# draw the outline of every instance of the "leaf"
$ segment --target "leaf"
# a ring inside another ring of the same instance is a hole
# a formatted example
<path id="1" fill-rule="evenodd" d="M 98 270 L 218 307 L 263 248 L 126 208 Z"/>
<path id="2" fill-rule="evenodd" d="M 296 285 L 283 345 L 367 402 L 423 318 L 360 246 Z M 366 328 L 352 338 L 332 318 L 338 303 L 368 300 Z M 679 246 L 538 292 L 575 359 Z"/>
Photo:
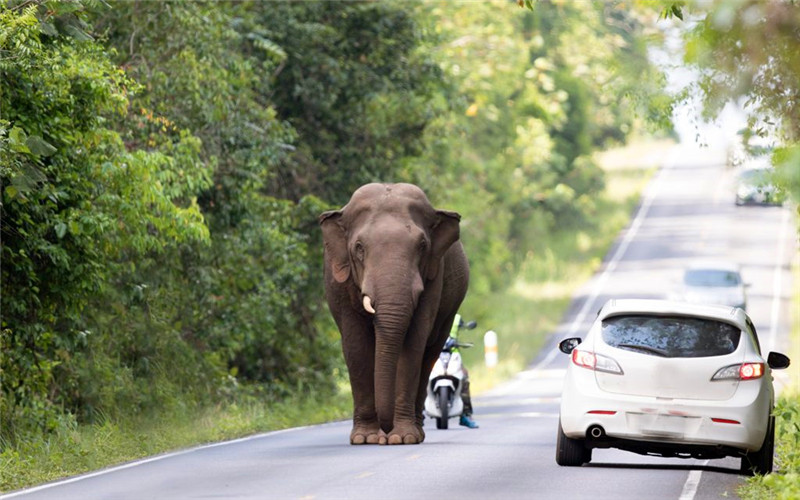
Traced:
<path id="1" fill-rule="evenodd" d="M 19 193 L 19 191 L 17 187 L 13 185 L 8 185 L 5 189 L 4 191 L 7 197 L 11 200 L 13 200 Z"/>
<path id="2" fill-rule="evenodd" d="M 39 156 L 49 156 L 56 152 L 57 149 L 41 137 L 37 135 L 32 135 L 27 138 L 26 144 L 32 153 Z"/>
<path id="3" fill-rule="evenodd" d="M 64 222 L 59 222 L 55 227 L 56 234 L 59 239 L 62 239 L 65 235 L 67 230 L 67 226 Z"/>
<path id="4" fill-rule="evenodd" d="M 82 41 L 93 41 L 94 39 L 93 37 L 81 29 L 76 26 L 71 24 L 67 24 L 64 28 L 64 32 L 77 40 Z"/>
<path id="5" fill-rule="evenodd" d="M 27 138 L 27 136 L 23 128 L 14 126 L 9 133 L 9 143 L 11 148 L 14 152 L 23 153 L 31 153 L 30 149 L 26 146 L 25 142 Z"/>
<path id="6" fill-rule="evenodd" d="M 58 32 L 54 25 L 50 23 L 44 21 L 40 21 L 39 26 L 41 32 L 47 35 L 52 36 L 57 36 Z"/>

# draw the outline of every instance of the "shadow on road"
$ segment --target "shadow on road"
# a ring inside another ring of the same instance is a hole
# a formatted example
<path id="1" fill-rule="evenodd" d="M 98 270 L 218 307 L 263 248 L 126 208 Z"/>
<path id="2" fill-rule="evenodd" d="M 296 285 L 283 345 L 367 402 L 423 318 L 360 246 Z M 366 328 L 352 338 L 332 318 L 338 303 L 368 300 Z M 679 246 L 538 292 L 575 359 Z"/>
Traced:
<path id="1" fill-rule="evenodd" d="M 594 462 L 584 465 L 584 467 L 622 469 L 662 470 L 697 470 L 705 472 L 714 472 L 735 475 L 743 475 L 738 468 L 728 468 L 709 465 L 693 464 L 680 465 L 674 464 L 642 464 L 620 463 L 597 463 Z"/>

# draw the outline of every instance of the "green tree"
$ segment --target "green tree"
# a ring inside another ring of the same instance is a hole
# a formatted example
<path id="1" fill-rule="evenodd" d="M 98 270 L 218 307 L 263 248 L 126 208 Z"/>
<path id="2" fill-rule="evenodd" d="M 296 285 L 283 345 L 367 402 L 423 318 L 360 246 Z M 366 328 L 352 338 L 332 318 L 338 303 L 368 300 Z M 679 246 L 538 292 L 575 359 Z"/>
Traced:
<path id="1" fill-rule="evenodd" d="M 154 314 L 166 330 L 174 333 L 213 364 L 241 380 L 267 384 L 268 390 L 281 394 L 307 383 L 329 388 L 333 382 L 327 375 L 338 360 L 333 339 L 318 329 L 321 299 L 320 272 L 313 264 L 318 255 L 314 229 L 317 213 L 323 210 L 322 203 L 294 188 L 294 180 L 279 169 L 298 136 L 290 124 L 280 118 L 269 98 L 275 91 L 270 81 L 287 58 L 283 48 L 267 39 L 253 12 L 268 6 L 255 3 L 209 3 L 179 1 L 173 2 L 113 3 L 113 8 L 97 19 L 97 28 L 116 50 L 115 61 L 145 87 L 130 100 L 136 112 L 115 124 L 129 143 L 157 151 L 171 151 L 182 134 L 190 134 L 203 140 L 198 161 L 211 171 L 212 186 L 197 186 L 195 193 L 211 233 L 210 245 L 188 245 L 136 269 L 127 279 L 146 284 L 151 299 L 140 314 Z M 282 198 L 288 191 L 298 196 L 291 200 Z"/>
<path id="2" fill-rule="evenodd" d="M 687 32 L 686 60 L 701 70 L 702 76 L 698 86 L 704 101 L 706 116 L 715 116 L 727 102 L 744 101 L 744 107 L 749 115 L 748 122 L 749 134 L 767 136 L 778 141 L 773 160 L 777 169 L 777 179 L 792 195 L 795 200 L 800 200 L 800 123 L 800 109 L 795 105 L 800 97 L 800 57 L 797 34 L 800 29 L 800 5 L 796 2 L 776 0 L 767 1 L 747 0 L 743 1 L 715 0 L 700 7 L 691 4 L 685 8 L 688 12 L 701 18 L 695 28 Z"/>
<path id="3" fill-rule="evenodd" d="M 532 251 L 541 251 L 542 234 L 581 227 L 595 208 L 594 199 L 604 182 L 602 172 L 591 160 L 592 151 L 611 143 L 623 141 L 638 126 L 635 115 L 645 116 L 658 106 L 644 95 L 664 104 L 663 78 L 648 61 L 643 36 L 645 25 L 634 13 L 614 9 L 606 3 L 540 2 L 532 12 L 511 10 L 506 2 L 455 4 L 444 2 L 425 2 L 417 18 L 428 20 L 437 34 L 430 48 L 455 91 L 446 98 L 452 112 L 435 120 L 426 135 L 425 155 L 407 166 L 407 177 L 431 190 L 435 199 L 449 200 L 464 216 L 463 234 L 469 246 L 474 278 L 471 290 L 483 292 L 504 287 L 522 259 Z"/>
<path id="4" fill-rule="evenodd" d="M 336 205 L 342 206 L 357 187 L 367 182 L 396 180 L 406 158 L 421 155 L 423 146 L 422 138 L 428 124 L 444 111 L 438 100 L 446 89 L 440 69 L 425 51 L 425 33 L 414 15 L 413 3 L 400 6 L 379 2 L 311 2 L 252 3 L 248 10 L 265 35 L 282 48 L 287 56 L 273 78 L 270 96 L 280 117 L 292 124 L 298 135 L 295 149 L 279 167 L 279 177 L 283 182 L 278 192 L 296 200 L 302 193 L 312 193 Z"/>
<path id="5" fill-rule="evenodd" d="M 90 338 L 99 334 L 87 319 L 87 307 L 106 290 L 119 262 L 149 253 L 158 253 L 187 241 L 207 241 L 208 233 L 197 205 L 172 179 L 179 169 L 202 181 L 206 174 L 181 157 L 126 149 L 119 135 L 108 128 L 108 121 L 127 112 L 127 95 L 137 87 L 111 60 L 86 31 L 85 10 L 82 2 L 47 2 L 13 2 L 0 7 L 0 171 L 2 178 L 2 327 L 0 369 L 2 392 L 0 411 L 4 433 L 14 433 L 15 426 L 52 427 L 59 409 L 73 409 L 78 399 L 74 385 L 73 360 L 86 350 Z"/>

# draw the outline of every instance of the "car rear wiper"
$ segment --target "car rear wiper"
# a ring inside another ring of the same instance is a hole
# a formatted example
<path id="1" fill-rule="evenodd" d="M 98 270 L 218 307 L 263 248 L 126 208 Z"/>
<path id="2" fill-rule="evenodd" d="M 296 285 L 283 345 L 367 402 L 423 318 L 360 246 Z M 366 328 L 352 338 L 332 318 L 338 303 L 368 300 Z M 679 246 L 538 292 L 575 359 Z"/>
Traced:
<path id="1" fill-rule="evenodd" d="M 641 351 L 646 353 L 651 354 L 657 355 L 663 357 L 668 357 L 669 353 L 664 350 L 648 346 L 635 344 L 619 344 L 615 347 L 622 348 Z"/>

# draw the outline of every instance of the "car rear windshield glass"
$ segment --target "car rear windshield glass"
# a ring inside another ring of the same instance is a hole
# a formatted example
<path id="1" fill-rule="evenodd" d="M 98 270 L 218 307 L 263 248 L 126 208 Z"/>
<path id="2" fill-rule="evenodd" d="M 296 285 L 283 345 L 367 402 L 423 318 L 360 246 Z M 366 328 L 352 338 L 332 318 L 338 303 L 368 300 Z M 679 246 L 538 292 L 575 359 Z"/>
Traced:
<path id="1" fill-rule="evenodd" d="M 608 318 L 602 322 L 602 337 L 605 343 L 614 347 L 661 357 L 702 357 L 726 355 L 735 351 L 740 341 L 741 331 L 734 326 L 723 322 L 708 319 L 667 316 L 629 315 Z"/>
<path id="2" fill-rule="evenodd" d="M 741 284 L 741 280 L 740 276 L 737 272 L 721 270 L 688 270 L 684 276 L 684 280 L 687 285 L 694 286 L 719 287 L 733 287 Z"/>

